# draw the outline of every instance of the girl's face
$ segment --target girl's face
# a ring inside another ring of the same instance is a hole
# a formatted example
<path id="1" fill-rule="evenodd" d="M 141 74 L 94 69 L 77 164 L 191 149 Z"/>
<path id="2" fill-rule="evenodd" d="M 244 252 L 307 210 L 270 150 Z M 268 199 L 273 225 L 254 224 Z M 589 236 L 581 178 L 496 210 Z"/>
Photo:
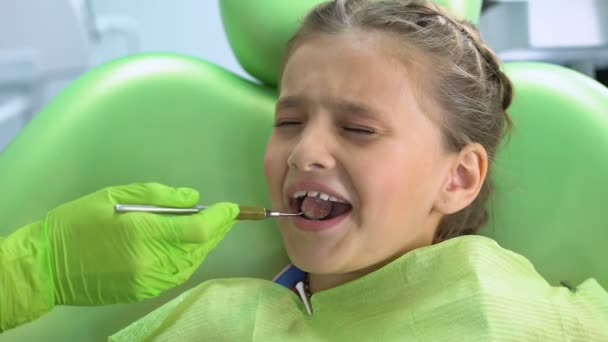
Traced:
<path id="1" fill-rule="evenodd" d="M 444 185 L 450 169 L 450 154 L 444 147 L 439 127 L 422 108 L 419 96 L 425 96 L 416 81 L 424 78 L 424 73 L 407 68 L 384 48 L 391 38 L 380 38 L 370 34 L 343 33 L 338 35 L 317 37 L 299 45 L 288 60 L 282 78 L 279 101 L 276 106 L 276 127 L 270 138 L 265 157 L 265 169 L 273 208 L 281 211 L 298 212 L 303 202 L 307 212 L 321 215 L 331 212 L 325 220 L 312 220 L 300 217 L 280 219 L 279 223 L 289 257 L 294 264 L 304 270 L 317 275 L 361 275 L 375 269 L 414 248 L 431 244 L 442 214 L 436 208 L 439 193 Z M 304 191 L 307 197 L 317 197 L 303 200 Z"/>

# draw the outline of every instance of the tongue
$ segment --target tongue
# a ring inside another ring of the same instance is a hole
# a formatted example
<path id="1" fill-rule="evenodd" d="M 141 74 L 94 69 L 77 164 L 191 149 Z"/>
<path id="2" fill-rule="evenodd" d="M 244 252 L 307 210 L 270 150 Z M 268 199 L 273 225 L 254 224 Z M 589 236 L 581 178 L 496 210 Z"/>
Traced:
<path id="1" fill-rule="evenodd" d="M 333 206 L 332 202 L 330 201 L 323 200 L 318 197 L 306 197 L 302 202 L 301 209 L 305 217 L 309 219 L 315 220 L 319 220 L 327 217 L 331 213 Z"/>

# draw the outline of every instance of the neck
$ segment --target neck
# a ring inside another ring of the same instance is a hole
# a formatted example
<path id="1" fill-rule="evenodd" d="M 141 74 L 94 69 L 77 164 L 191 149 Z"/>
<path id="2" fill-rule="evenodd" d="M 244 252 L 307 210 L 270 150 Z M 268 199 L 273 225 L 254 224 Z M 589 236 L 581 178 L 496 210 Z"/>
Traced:
<path id="1" fill-rule="evenodd" d="M 424 238 L 409 245 L 405 248 L 392 256 L 380 262 L 367 267 L 346 273 L 322 274 L 309 273 L 309 289 L 311 293 L 315 293 L 333 288 L 364 276 L 381 268 L 408 252 L 414 249 L 425 246 L 431 245 L 434 232 L 433 230 L 433 235 L 425 236 Z"/>
<path id="2" fill-rule="evenodd" d="M 358 270 L 353 272 L 338 274 L 309 274 L 309 285 L 311 293 L 315 293 L 329 289 L 333 288 L 364 276 L 378 269 L 385 264 L 381 264 L 379 265 L 374 265 L 364 269 Z"/>

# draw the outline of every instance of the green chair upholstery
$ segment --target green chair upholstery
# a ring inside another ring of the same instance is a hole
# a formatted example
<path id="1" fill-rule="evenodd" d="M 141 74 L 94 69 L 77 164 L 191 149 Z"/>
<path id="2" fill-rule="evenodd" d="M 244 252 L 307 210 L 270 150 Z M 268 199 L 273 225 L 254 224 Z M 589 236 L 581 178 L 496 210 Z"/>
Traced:
<path id="1" fill-rule="evenodd" d="M 233 201 L 245 204 L 268 204 L 262 161 L 266 141 L 271 129 L 277 72 L 283 45 L 306 10 L 319 1 L 313 0 L 288 1 L 278 0 L 237 1 L 220 0 L 222 15 L 235 53 L 244 67 L 267 86 L 244 80 L 206 61 L 170 54 L 151 54 L 128 57 L 96 68 L 72 84 L 39 114 L 0 155 L 0 235 L 6 235 L 24 225 L 39 219 L 51 208 L 106 186 L 149 181 L 196 188 L 201 192 L 201 202 Z M 515 84 L 516 96 L 512 111 L 517 129 L 499 154 L 496 177 L 498 190 L 492 206 L 494 219 L 484 233 L 495 237 L 502 244 L 529 257 L 552 282 L 564 279 L 575 283 L 589 276 L 595 277 L 607 287 L 608 281 L 603 246 L 607 238 L 608 211 L 603 210 L 602 189 L 607 189 L 608 160 L 608 91 L 596 82 L 572 71 L 556 66 L 521 63 L 505 67 Z M 0 335 L 0 341 L 29 341 L 102 340 L 188 288 L 212 277 L 249 276 L 270 278 L 287 262 L 274 221 L 261 222 L 240 222 L 187 283 L 154 299 L 134 304 L 99 307 L 58 307 L 40 319 Z M 463 10 L 464 1 L 443 1 L 460 13 L 479 13 L 481 0 Z"/>
<path id="2" fill-rule="evenodd" d="M 302 18 L 312 7 L 326 0 L 255 0 L 251 1 L 233 0 L 219 0 L 221 13 L 224 27 L 234 53 L 242 67 L 250 74 L 267 85 L 276 86 L 279 70 L 282 62 L 284 46 L 297 28 Z M 454 14 L 477 25 L 481 11 L 482 0 L 436 0 L 435 2 L 445 7 Z"/>
<path id="3" fill-rule="evenodd" d="M 175 186 L 189 186 L 200 191 L 203 205 L 226 200 L 244 204 L 269 205 L 263 170 L 263 158 L 266 141 L 273 125 L 275 91 L 249 82 L 205 61 L 167 54 L 128 57 L 97 68 L 72 84 L 49 104 L 17 137 L 0 156 L 0 235 L 4 236 L 26 224 L 43 218 L 47 211 L 61 204 L 106 186 L 152 181 Z M 208 257 L 203 265 L 186 284 L 168 292 L 158 298 L 135 304 L 100 307 L 58 307 L 38 320 L 1 334 L 0 341 L 79 341 L 102 340 L 176 295 L 206 279 L 218 277 L 245 276 L 270 278 L 280 271 L 288 262 L 283 250 L 278 231 L 273 221 L 258 222 L 239 222 L 224 241 Z"/>
<path id="4" fill-rule="evenodd" d="M 606 205 L 605 193 L 608 188 L 608 88 L 584 75 L 560 66 L 540 63 L 507 63 L 504 68 L 514 84 L 515 96 L 510 112 L 516 126 L 510 139 L 506 140 L 498 154 L 494 177 L 497 188 L 494 202 L 490 205 L 492 220 L 482 234 L 495 238 L 502 246 L 527 256 L 543 276 L 554 285 L 564 281 L 577 284 L 590 277 L 595 278 L 608 290 L 608 252 L 605 248 L 608 238 L 608 211 Z"/>

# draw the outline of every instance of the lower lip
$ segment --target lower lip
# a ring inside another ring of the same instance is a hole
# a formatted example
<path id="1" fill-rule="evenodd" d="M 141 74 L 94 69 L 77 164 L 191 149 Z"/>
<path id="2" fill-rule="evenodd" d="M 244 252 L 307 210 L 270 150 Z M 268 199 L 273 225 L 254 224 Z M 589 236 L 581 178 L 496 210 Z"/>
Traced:
<path id="1" fill-rule="evenodd" d="M 352 211 L 346 213 L 328 220 L 317 220 L 319 221 L 305 219 L 301 216 L 295 217 L 294 216 L 293 221 L 297 228 L 306 231 L 322 231 L 330 229 L 336 226 L 344 220 L 350 215 Z"/>

